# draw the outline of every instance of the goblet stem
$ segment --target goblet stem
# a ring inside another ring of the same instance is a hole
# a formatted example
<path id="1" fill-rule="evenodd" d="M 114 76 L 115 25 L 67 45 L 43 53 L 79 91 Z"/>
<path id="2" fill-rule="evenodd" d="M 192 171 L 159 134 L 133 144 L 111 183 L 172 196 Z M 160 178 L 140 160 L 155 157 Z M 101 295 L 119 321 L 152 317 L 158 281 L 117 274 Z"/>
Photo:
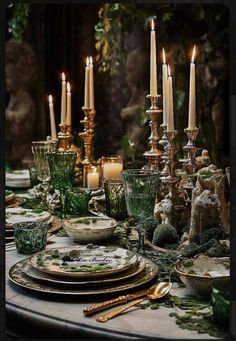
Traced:
<path id="1" fill-rule="evenodd" d="M 61 209 L 61 219 L 64 219 L 66 217 L 65 206 L 65 198 L 66 196 L 64 192 L 60 192 Z"/>
<path id="2" fill-rule="evenodd" d="M 138 221 L 137 225 L 138 237 L 139 239 L 138 244 L 138 248 L 137 253 L 144 255 L 146 255 L 145 247 L 144 246 L 146 231 L 145 222 L 143 221 Z"/>
<path id="3" fill-rule="evenodd" d="M 43 189 L 41 196 L 41 204 L 44 209 L 48 209 L 47 196 L 49 186 L 49 182 L 44 180 L 43 180 L 41 184 L 41 185 Z"/>

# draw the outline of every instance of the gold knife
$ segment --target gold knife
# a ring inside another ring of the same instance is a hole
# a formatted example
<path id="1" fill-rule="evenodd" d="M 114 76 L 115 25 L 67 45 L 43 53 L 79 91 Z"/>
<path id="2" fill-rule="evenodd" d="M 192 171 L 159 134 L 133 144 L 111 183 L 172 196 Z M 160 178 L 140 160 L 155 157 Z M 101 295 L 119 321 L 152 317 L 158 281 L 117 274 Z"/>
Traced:
<path id="1" fill-rule="evenodd" d="M 113 306 L 121 304 L 128 301 L 133 300 L 146 295 L 148 289 L 144 289 L 146 290 L 138 291 L 138 292 L 125 295 L 122 295 L 114 299 L 108 300 L 100 303 L 94 304 L 84 308 L 83 311 L 83 312 L 85 316 L 89 316 L 93 314 Z"/>

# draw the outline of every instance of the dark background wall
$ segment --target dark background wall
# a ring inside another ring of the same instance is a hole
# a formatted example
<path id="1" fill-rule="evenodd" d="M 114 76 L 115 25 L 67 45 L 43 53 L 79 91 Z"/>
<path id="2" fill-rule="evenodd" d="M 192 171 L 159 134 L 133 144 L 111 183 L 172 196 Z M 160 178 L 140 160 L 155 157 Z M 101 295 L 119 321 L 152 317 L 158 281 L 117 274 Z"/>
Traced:
<path id="1" fill-rule="evenodd" d="M 33 46 L 37 54 L 39 62 L 39 82 L 37 86 L 38 91 L 36 96 L 38 121 L 36 135 L 43 138 L 50 133 L 49 118 L 47 96 L 50 92 L 54 96 L 56 119 L 58 125 L 60 120 L 60 109 L 61 71 L 65 72 L 72 86 L 72 118 L 73 130 L 75 134 L 83 129 L 80 121 L 83 117 L 82 107 L 84 94 L 84 64 L 86 55 L 96 56 L 94 28 L 98 21 L 99 4 L 32 4 L 28 22 L 23 38 Z M 171 20 L 165 20 L 162 15 L 163 9 L 162 5 L 153 4 L 152 8 L 148 5 L 138 5 L 140 10 L 155 14 L 159 20 L 157 32 L 157 42 L 159 52 L 164 44 L 167 48 L 168 57 L 174 68 L 176 123 L 180 136 L 179 147 L 186 143 L 186 138 L 183 131 L 187 124 L 187 109 L 188 103 L 187 96 L 178 112 L 178 89 L 188 92 L 189 60 L 187 53 L 194 42 L 202 46 L 204 52 L 204 31 L 208 34 L 215 51 L 221 50 L 219 37 L 218 45 L 213 41 L 222 30 L 228 27 L 229 16 L 223 5 L 204 5 L 205 18 L 197 17 L 199 8 L 192 5 L 176 5 Z M 226 48 L 222 48 L 224 63 L 217 68 L 217 55 L 205 53 L 197 61 L 199 124 L 201 131 L 199 144 L 215 153 L 220 165 L 227 165 L 229 153 L 228 133 L 229 115 L 228 92 L 229 88 L 228 59 L 227 41 L 225 41 Z M 99 73 L 95 64 L 95 104 L 97 112 L 96 120 L 97 124 L 95 143 L 95 157 L 115 153 L 115 147 L 124 133 L 124 126 L 120 118 L 120 111 L 126 104 L 130 95 L 130 91 L 125 80 L 125 63 L 121 64 L 116 75 L 112 76 L 108 73 Z M 219 124 L 223 125 L 223 135 L 220 144 L 218 140 L 212 147 L 208 134 L 212 127 L 209 110 L 217 98 L 221 101 L 221 120 Z M 133 25 L 136 29 L 125 35 L 126 42 L 133 48 L 145 45 L 149 55 L 149 31 L 138 22 Z M 209 64 L 213 73 L 210 77 L 217 78 L 219 74 L 224 76 L 215 89 L 208 90 L 202 86 L 205 76 L 204 67 Z M 226 11 L 224 15 L 225 24 L 222 29 L 222 22 L 217 21 L 217 13 L 221 13 Z M 209 23 L 213 16 L 207 16 L 207 11 L 215 10 L 215 22 Z M 161 53 L 158 54 L 159 76 L 161 67 Z M 7 13 L 7 20 L 11 15 L 10 9 Z M 8 32 L 6 39 L 12 38 Z M 161 88 L 161 79 L 159 79 L 159 88 Z M 183 59 L 183 51 L 185 51 L 185 55 Z"/>

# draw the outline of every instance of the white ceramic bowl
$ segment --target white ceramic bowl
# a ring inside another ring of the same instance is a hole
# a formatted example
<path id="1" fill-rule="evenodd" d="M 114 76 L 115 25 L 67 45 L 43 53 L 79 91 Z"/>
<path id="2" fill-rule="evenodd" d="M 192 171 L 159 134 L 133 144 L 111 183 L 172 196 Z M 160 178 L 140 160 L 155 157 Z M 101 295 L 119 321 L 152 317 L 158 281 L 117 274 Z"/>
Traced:
<path id="1" fill-rule="evenodd" d="M 115 220 L 108 217 L 92 217 L 90 216 L 88 217 L 73 218 L 64 220 L 63 225 L 65 230 L 70 237 L 76 241 L 81 242 L 96 242 L 102 240 L 107 239 L 112 236 L 118 223 Z"/>
<path id="2" fill-rule="evenodd" d="M 228 283 L 230 276 L 230 262 L 229 257 L 219 258 L 212 258 L 205 256 L 199 256 L 201 257 L 190 259 L 185 259 L 177 261 L 175 266 L 175 270 L 178 274 L 182 282 L 193 289 L 196 292 L 200 294 L 209 294 L 211 285 L 219 282 L 224 283 Z"/>

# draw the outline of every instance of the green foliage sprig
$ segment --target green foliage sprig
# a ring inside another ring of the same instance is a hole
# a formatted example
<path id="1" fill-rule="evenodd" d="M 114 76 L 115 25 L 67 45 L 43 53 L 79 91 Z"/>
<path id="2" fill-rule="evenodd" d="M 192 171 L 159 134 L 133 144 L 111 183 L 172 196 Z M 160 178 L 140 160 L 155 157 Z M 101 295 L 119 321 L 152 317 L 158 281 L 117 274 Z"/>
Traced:
<path id="1" fill-rule="evenodd" d="M 12 35 L 13 39 L 20 43 L 22 40 L 23 34 L 28 22 L 28 20 L 31 4 L 27 3 L 16 3 L 18 4 L 13 4 L 9 5 L 9 8 L 11 8 L 11 17 L 9 21 L 8 22 L 8 32 Z"/>

